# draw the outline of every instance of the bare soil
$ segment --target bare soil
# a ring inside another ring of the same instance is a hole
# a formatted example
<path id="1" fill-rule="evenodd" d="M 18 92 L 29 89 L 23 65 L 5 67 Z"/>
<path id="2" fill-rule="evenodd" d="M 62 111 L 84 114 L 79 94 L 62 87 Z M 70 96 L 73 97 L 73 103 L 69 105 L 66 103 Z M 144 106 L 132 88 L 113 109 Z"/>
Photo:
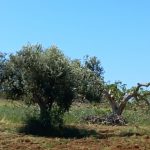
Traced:
<path id="1" fill-rule="evenodd" d="M 140 128 L 138 133 L 135 133 L 139 130 L 138 129 L 131 133 L 130 135 L 128 131 L 127 133 L 129 127 L 108 126 L 96 125 L 79 125 L 76 127 L 89 130 L 95 130 L 98 134 L 94 137 L 93 135 L 81 138 L 73 138 L 53 137 L 49 137 L 28 135 L 16 133 L 5 131 L 0 130 L 0 150 L 50 150 L 48 149 L 57 150 L 149 150 L 150 148 L 150 136 L 145 133 L 146 134 L 141 134 L 140 130 Z M 132 127 L 135 128 L 137 127 Z"/>

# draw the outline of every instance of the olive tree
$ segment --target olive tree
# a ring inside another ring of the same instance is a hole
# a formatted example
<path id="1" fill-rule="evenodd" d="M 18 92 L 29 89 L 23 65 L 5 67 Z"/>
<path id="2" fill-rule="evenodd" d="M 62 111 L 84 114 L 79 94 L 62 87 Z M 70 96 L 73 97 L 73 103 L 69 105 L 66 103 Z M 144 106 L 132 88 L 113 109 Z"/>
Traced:
<path id="1" fill-rule="evenodd" d="M 55 115 L 62 124 L 62 116 L 66 110 L 68 111 L 73 99 L 74 95 L 74 90 L 75 84 L 74 79 L 74 75 L 71 64 L 69 59 L 65 57 L 63 53 L 56 47 L 52 47 L 47 49 L 43 49 L 41 45 L 26 45 L 18 52 L 14 55 L 10 55 L 10 57 L 6 64 L 5 75 L 5 82 L 3 82 L 3 86 L 9 97 L 13 99 L 25 100 L 29 103 L 34 103 L 38 105 L 40 110 L 40 119 L 45 121 L 46 120 L 52 121 L 51 113 L 54 108 L 55 110 Z"/>
<path id="2" fill-rule="evenodd" d="M 119 81 L 112 84 L 105 84 L 105 86 L 103 86 L 103 92 L 102 90 L 103 95 L 103 99 L 106 100 L 110 104 L 112 111 L 109 115 L 103 116 L 103 117 L 95 115 L 86 116 L 84 119 L 86 121 L 94 123 L 99 123 L 115 125 L 122 125 L 126 124 L 126 121 L 122 115 L 123 111 L 125 110 L 126 106 L 129 101 L 143 101 L 150 106 L 150 100 L 149 102 L 150 95 L 150 91 L 143 88 L 147 87 L 146 88 L 150 86 L 150 83 L 144 83 L 146 84 L 139 83 L 134 87 L 130 89 L 128 89 L 127 90 L 126 85 L 122 84 L 123 83 Z"/>
<path id="3" fill-rule="evenodd" d="M 130 100 L 143 101 L 145 101 L 148 106 L 150 106 L 149 100 L 150 92 L 149 90 L 143 90 L 144 87 L 149 87 L 150 85 L 150 83 L 138 83 L 137 86 L 133 87 L 132 88 L 127 90 L 125 86 L 125 85 L 120 82 L 115 82 L 117 83 L 107 85 L 104 89 L 103 92 L 103 93 L 105 97 L 109 102 L 112 109 L 113 114 L 122 115 L 123 112 L 127 104 Z"/>

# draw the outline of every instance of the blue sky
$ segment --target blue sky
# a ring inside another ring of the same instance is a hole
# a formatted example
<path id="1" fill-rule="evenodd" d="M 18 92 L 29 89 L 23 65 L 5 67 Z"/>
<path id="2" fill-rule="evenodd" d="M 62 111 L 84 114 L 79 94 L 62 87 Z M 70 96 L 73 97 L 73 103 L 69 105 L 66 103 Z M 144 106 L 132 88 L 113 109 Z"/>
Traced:
<path id="1" fill-rule="evenodd" d="M 0 51 L 9 53 L 17 51 L 24 45 L 29 42 L 33 44 L 40 43 L 46 48 L 52 45 L 56 45 L 68 56 L 72 58 L 83 58 L 84 55 L 88 54 L 91 56 L 96 56 L 100 59 L 105 70 L 105 81 L 111 80 L 110 81 L 120 80 L 129 85 L 129 87 L 136 84 L 138 82 L 150 82 L 150 76 L 149 60 L 150 54 L 150 0 L 123 0 L 125 1 L 117 0 L 12 0 L 0 0 Z"/>

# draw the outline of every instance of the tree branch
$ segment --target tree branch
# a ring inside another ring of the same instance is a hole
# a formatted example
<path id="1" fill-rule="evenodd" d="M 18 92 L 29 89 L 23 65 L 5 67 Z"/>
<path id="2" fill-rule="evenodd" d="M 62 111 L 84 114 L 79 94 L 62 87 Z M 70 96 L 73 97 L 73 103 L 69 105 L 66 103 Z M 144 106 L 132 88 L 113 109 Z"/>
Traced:
<path id="1" fill-rule="evenodd" d="M 138 95 L 139 95 L 142 96 L 139 94 L 138 93 L 138 91 L 139 91 L 141 87 L 149 87 L 150 86 L 150 82 L 148 83 L 143 83 L 145 84 L 139 83 L 138 82 L 137 86 L 134 91 L 129 93 L 130 94 L 126 94 L 123 98 L 123 99 L 120 104 L 119 107 L 119 111 L 118 109 L 119 112 L 117 113 L 121 114 L 123 111 L 128 101 L 132 98 L 136 98 L 137 96 Z M 145 96 L 147 95 L 143 95 L 143 99 L 144 97 Z"/>
<path id="2" fill-rule="evenodd" d="M 141 87 L 149 87 L 150 86 L 150 82 L 148 83 L 137 83 L 137 88 L 136 86 L 135 92 L 138 92 Z"/>

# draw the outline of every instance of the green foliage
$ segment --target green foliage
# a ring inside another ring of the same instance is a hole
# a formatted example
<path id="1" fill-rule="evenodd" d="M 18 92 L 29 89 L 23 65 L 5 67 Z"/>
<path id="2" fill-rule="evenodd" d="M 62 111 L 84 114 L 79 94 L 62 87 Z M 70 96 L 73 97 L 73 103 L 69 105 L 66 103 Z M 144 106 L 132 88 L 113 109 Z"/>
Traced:
<path id="1" fill-rule="evenodd" d="M 81 77 L 82 81 L 82 89 L 81 91 L 85 94 L 85 98 L 89 100 L 90 101 L 101 101 L 102 97 L 103 85 L 103 78 L 104 70 L 102 66 L 101 67 L 101 63 L 100 60 L 96 59 L 98 58 L 94 56 L 95 57 L 89 57 L 88 54 L 85 58 L 83 68 L 82 79 Z"/>
<path id="2" fill-rule="evenodd" d="M 85 62 L 85 68 L 91 69 L 90 70 L 94 73 L 95 73 L 96 76 L 100 78 L 103 78 L 104 70 L 102 66 L 101 65 L 101 61 L 96 58 L 98 57 L 93 56 L 95 57 L 89 57 L 88 55 L 86 56 L 84 62 L 85 60 L 84 64 Z"/>
<path id="3" fill-rule="evenodd" d="M 2 86 L 1 85 L 4 79 L 4 72 L 6 59 L 5 57 L 6 55 L 1 53 L 0 51 L 0 93 L 2 90 Z"/>
<path id="4" fill-rule="evenodd" d="M 100 65 L 100 61 L 97 60 L 96 57 L 88 59 L 88 56 L 83 66 L 79 60 L 76 60 L 72 61 L 72 67 L 74 72 L 76 76 L 76 82 L 77 92 L 78 96 L 83 97 L 81 98 L 86 99 L 90 101 L 100 101 L 102 97 L 103 83 L 103 78 L 102 74 L 103 74 L 102 70 L 103 70 L 101 66 Z M 94 58 L 94 62 L 92 61 Z"/>
<path id="5" fill-rule="evenodd" d="M 150 109 L 150 91 L 146 88 L 140 88 L 138 92 L 136 94 L 133 100 L 136 104 L 137 102 L 137 105 L 140 105 L 142 102 L 145 106 L 146 104 Z M 130 88 L 130 91 L 136 91 L 136 89 L 134 86 L 131 90 Z"/>
<path id="6" fill-rule="evenodd" d="M 5 82 L 3 83 L 3 87 L 10 98 L 15 99 L 21 99 L 26 100 L 27 103 L 37 103 L 40 109 L 41 120 L 45 121 L 47 119 L 52 122 L 51 114 L 52 108 L 55 104 L 58 108 L 59 113 L 58 115 L 62 114 L 66 111 L 68 111 L 73 99 L 74 95 L 74 75 L 71 67 L 70 60 L 64 56 L 62 52 L 56 47 L 52 47 L 47 49 L 43 49 L 41 45 L 27 45 L 22 48 L 18 53 L 14 55 L 10 55 L 9 61 L 6 63 L 5 76 Z"/>

